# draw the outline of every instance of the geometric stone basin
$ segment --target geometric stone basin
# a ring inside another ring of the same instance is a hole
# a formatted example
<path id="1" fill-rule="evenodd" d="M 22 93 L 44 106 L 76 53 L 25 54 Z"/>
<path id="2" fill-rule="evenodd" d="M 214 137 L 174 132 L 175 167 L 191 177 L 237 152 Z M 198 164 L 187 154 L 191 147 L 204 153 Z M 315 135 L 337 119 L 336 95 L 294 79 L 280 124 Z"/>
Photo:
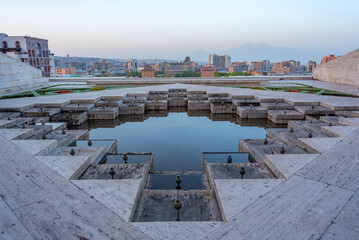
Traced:
<path id="1" fill-rule="evenodd" d="M 225 163 L 223 164 L 207 164 L 211 176 L 216 179 L 241 179 L 241 175 L 240 172 L 242 168 L 243 166 L 246 174 L 243 175 L 243 179 L 271 179 L 276 178 L 273 174 L 264 163 Z"/>
<path id="2" fill-rule="evenodd" d="M 146 164 L 104 164 L 102 165 L 92 165 L 81 175 L 79 179 L 81 180 L 86 179 L 112 179 L 111 175 L 109 173 L 112 167 L 114 169 L 115 173 L 113 179 L 139 179 L 143 177 L 145 173 L 146 168 Z"/>
<path id="3" fill-rule="evenodd" d="M 232 159 L 232 163 L 246 163 L 253 162 L 253 160 L 249 153 L 234 152 L 222 153 L 210 153 L 206 152 L 204 153 L 203 154 L 203 158 L 206 163 L 227 163 L 227 159 L 230 155 Z"/>
<path id="4" fill-rule="evenodd" d="M 199 190 L 190 190 L 186 191 L 180 190 L 151 190 L 145 189 L 143 192 L 135 212 L 134 216 L 131 221 L 134 222 L 153 222 L 166 221 L 164 222 L 176 221 L 177 216 L 177 212 L 173 204 L 178 200 L 182 203 L 182 207 L 179 211 L 179 215 L 180 221 L 222 221 L 222 219 L 216 198 L 213 191 Z"/>
<path id="5" fill-rule="evenodd" d="M 106 152 L 109 153 L 115 152 L 116 149 L 117 151 L 117 141 L 114 139 L 107 139 L 105 140 L 91 140 L 92 144 L 91 146 L 105 146 L 106 148 Z M 82 140 L 78 140 L 76 141 L 69 146 L 80 147 L 89 147 L 88 143 L 90 142 L 88 141 Z"/>
<path id="6" fill-rule="evenodd" d="M 101 160 L 101 164 L 122 164 L 124 163 L 123 156 L 125 155 L 121 154 L 106 154 L 102 162 Z M 129 164 L 136 163 L 142 163 L 147 164 L 150 162 L 151 156 L 152 155 L 137 155 L 127 154 L 126 156 L 128 157 L 127 161 Z"/>
<path id="7" fill-rule="evenodd" d="M 203 172 L 190 172 L 186 173 L 180 172 L 175 172 L 171 173 L 150 173 L 146 186 L 147 189 L 170 190 L 175 190 L 177 186 L 176 178 L 178 174 L 182 180 L 180 187 L 184 190 L 204 190 L 208 188 L 208 182 L 206 174 Z"/>

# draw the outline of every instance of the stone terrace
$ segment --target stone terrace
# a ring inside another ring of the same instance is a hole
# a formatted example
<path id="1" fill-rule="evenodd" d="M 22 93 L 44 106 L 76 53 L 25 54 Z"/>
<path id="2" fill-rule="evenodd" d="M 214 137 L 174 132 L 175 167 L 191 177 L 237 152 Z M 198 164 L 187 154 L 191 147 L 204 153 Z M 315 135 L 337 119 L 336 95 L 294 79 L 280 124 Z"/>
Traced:
<path id="1" fill-rule="evenodd" d="M 359 235 L 359 137 L 359 99 L 339 97 L 206 86 L 177 84 L 164 85 L 42 97 L 0 100 L 0 148 L 1 154 L 0 183 L 0 239 L 6 239 L 280 239 L 357 239 Z M 201 91 L 201 100 L 198 96 L 190 101 L 209 101 L 208 110 L 213 102 L 217 104 L 216 111 L 237 112 L 237 105 L 232 104 L 244 98 L 256 103 L 281 102 L 302 110 L 303 119 L 292 121 L 283 109 L 271 110 L 260 107 L 260 112 L 252 112 L 258 108 L 250 105 L 244 109 L 254 115 L 288 121 L 288 128 L 267 131 L 268 144 L 262 145 L 263 139 L 253 141 L 239 140 L 239 149 L 258 156 L 257 162 L 263 162 L 278 179 L 211 179 L 225 221 L 203 222 L 129 222 L 130 216 L 145 176 L 134 179 L 119 179 L 109 183 L 105 180 L 77 180 L 80 172 L 100 159 L 106 152 L 105 147 L 69 148 L 59 141 L 62 134 L 69 135 L 71 139 L 85 139 L 87 133 L 56 129 L 47 125 L 53 110 L 45 112 L 45 108 L 79 107 L 82 103 L 91 105 L 87 111 L 96 110 L 101 119 L 101 108 L 112 111 L 105 115 L 116 116 L 121 113 L 121 101 L 118 108 L 111 106 L 92 106 L 104 99 L 129 99 L 129 106 L 137 106 L 146 103 L 148 91 L 164 91 L 163 96 L 170 89 L 182 89 L 175 100 L 182 103 L 189 100 L 185 97 Z M 318 119 L 305 114 L 308 105 L 310 110 L 319 109 L 334 112 L 334 116 L 323 115 Z M 21 116 L 17 114 L 8 118 L 10 112 L 26 112 L 31 115 Z M 73 161 L 68 162 L 70 149 L 75 149 Z M 31 127 L 34 121 L 46 123 Z M 282 146 L 286 150 L 284 154 L 277 153 Z"/>

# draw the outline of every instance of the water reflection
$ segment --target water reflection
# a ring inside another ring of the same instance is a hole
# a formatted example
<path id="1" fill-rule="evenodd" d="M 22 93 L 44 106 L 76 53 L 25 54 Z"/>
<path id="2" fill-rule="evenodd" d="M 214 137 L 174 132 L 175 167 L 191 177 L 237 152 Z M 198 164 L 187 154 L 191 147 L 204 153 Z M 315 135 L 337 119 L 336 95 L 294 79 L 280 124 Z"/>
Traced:
<path id="1" fill-rule="evenodd" d="M 266 119 L 255 120 L 241 119 L 235 114 L 214 114 L 202 111 L 196 116 L 193 111 L 189 114 L 186 112 L 173 112 L 173 110 L 156 113 L 154 112 L 147 112 L 143 115 L 122 116 L 106 125 L 106 121 L 87 121 L 88 127 L 90 130 L 90 139 L 117 139 L 118 143 L 118 152 L 153 152 L 155 161 L 154 169 L 157 171 L 201 171 L 201 152 L 234 152 L 238 151 L 238 139 L 242 138 L 265 138 L 265 127 L 271 127 Z"/>

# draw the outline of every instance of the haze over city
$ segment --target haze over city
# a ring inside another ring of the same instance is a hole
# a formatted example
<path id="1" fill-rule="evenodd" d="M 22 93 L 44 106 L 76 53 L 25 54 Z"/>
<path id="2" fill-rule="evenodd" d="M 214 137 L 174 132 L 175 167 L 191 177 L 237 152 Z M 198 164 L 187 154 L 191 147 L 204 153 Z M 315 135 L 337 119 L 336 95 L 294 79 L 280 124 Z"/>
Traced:
<path id="1" fill-rule="evenodd" d="M 52 2 L 42 0 L 28 1 L 20 0 L 6 3 L 8 9 L 16 9 L 16 14 L 12 11 L 3 11 L 0 16 L 0 27 L 1 31 L 14 36 L 26 35 L 49 39 L 50 50 L 58 56 L 65 56 L 69 54 L 73 56 L 119 58 L 148 58 L 181 59 L 186 56 L 191 56 L 193 60 L 203 61 L 208 59 L 208 53 L 226 53 L 231 54 L 233 60 L 263 60 L 261 59 L 238 59 L 232 50 L 250 42 L 255 43 L 261 42 L 272 47 L 286 47 L 295 48 L 296 56 L 292 57 L 302 61 L 313 59 L 318 61 L 321 56 L 333 53 L 339 55 L 344 54 L 355 48 L 359 38 L 359 18 L 357 12 L 359 1 L 263 1 L 259 0 L 255 1 L 157 1 L 71 1 L 67 0 Z M 268 56 L 262 59 L 276 60 L 281 57 L 286 61 L 288 57 L 277 51 L 277 56 Z"/>

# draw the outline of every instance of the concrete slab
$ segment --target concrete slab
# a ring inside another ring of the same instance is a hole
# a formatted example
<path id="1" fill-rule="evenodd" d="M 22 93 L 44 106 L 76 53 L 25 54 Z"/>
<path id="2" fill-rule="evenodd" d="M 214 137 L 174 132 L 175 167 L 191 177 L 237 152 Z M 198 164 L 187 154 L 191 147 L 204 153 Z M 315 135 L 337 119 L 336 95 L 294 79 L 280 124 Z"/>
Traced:
<path id="1" fill-rule="evenodd" d="M 345 137 L 349 135 L 356 130 L 359 129 L 359 126 L 322 126 L 321 129 L 322 132 L 327 135 L 333 137 Z"/>
<path id="2" fill-rule="evenodd" d="M 216 179 L 215 183 L 221 205 L 226 218 L 229 219 L 247 207 L 252 203 L 269 191 L 273 188 L 279 185 L 284 179 L 235 179 Z"/>
<path id="3" fill-rule="evenodd" d="M 264 119 L 267 118 L 267 110 L 259 106 L 237 106 L 237 114 L 242 118 L 260 119 Z"/>
<path id="4" fill-rule="evenodd" d="M 4 201 L 0 196 L 0 239 L 2 239 L 7 240 L 5 239 L 17 240 L 30 239 L 28 240 L 34 239 L 23 224 L 20 221 L 17 217 Z"/>
<path id="5" fill-rule="evenodd" d="M 35 158 L 43 163 L 62 176 L 66 179 L 78 179 L 82 173 L 86 170 L 91 163 L 91 160 L 89 156 L 36 156 Z"/>
<path id="6" fill-rule="evenodd" d="M 359 191 L 357 190 L 337 217 L 334 222 L 339 225 L 344 227 L 352 231 L 354 231 L 358 232 L 358 237 L 359 235 Z"/>
<path id="7" fill-rule="evenodd" d="M 141 179 L 123 179 L 121 180 L 72 180 L 71 182 L 101 203 L 123 219 L 123 220 L 128 222 L 130 217 L 133 206 L 134 206 L 136 197 L 140 187 Z"/>
<path id="8" fill-rule="evenodd" d="M 139 114 L 143 114 L 145 110 L 145 103 L 132 103 L 128 104 L 126 103 L 122 103 L 124 104 L 120 104 L 119 110 L 119 114 L 122 115 L 122 114 L 125 115 Z"/>
<path id="9" fill-rule="evenodd" d="M 359 232 L 357 231 L 353 231 L 334 223 L 333 223 L 323 235 L 320 239 L 325 240 L 336 240 L 340 239 L 351 240 L 357 240 L 359 235 Z"/>
<path id="10" fill-rule="evenodd" d="M 80 112 L 87 111 L 95 106 L 95 104 L 91 103 L 72 103 L 70 104 L 65 105 L 67 106 L 62 107 L 62 111 L 69 112 L 69 111 L 76 112 Z"/>
<path id="11" fill-rule="evenodd" d="M 356 191 L 359 187 L 359 174 L 358 176 L 359 168 L 359 147 L 358 149 L 359 142 L 358 133 L 359 135 L 359 130 L 357 130 L 339 142 L 323 153 L 317 158 L 295 174 L 300 176 L 336 186 L 354 191 Z"/>
<path id="12" fill-rule="evenodd" d="M 34 134 L 34 130 L 32 129 L 0 129 L 0 135 L 9 140 L 22 140 L 27 138 L 33 135 Z"/>
<path id="13" fill-rule="evenodd" d="M 119 114 L 119 108 L 117 107 L 94 107 L 89 110 L 88 111 L 88 119 L 96 119 L 100 120 L 105 119 L 115 119 Z"/>
<path id="14" fill-rule="evenodd" d="M 338 120 L 339 123 L 343 125 L 354 126 L 359 126 L 359 118 L 344 118 L 340 117 Z"/>
<path id="15" fill-rule="evenodd" d="M 21 112 L 21 115 L 25 117 L 30 117 L 47 116 L 51 116 L 60 112 L 61 112 L 61 108 L 45 108 L 39 107 L 41 108 L 32 108 L 28 110 Z"/>
<path id="16" fill-rule="evenodd" d="M 260 106 L 267 110 L 293 110 L 294 108 L 293 106 L 287 103 L 283 102 L 262 102 L 261 101 Z"/>
<path id="17" fill-rule="evenodd" d="M 293 175 L 243 210 L 228 220 L 228 222 L 205 237 L 205 239 L 263 239 L 263 235 L 267 239 L 287 239 L 289 235 L 291 239 L 319 239 L 352 195 L 351 191 Z"/>
<path id="18" fill-rule="evenodd" d="M 264 162 L 271 170 L 276 177 L 279 178 L 289 178 L 289 177 L 309 163 L 317 157 L 320 155 L 318 154 L 292 154 L 280 155 L 276 154 L 278 155 L 265 155 Z"/>
<path id="19" fill-rule="evenodd" d="M 317 154 L 318 153 L 322 153 L 329 149 L 343 139 L 344 138 L 298 138 L 297 143 L 297 145 L 305 150 L 309 153 Z"/>
<path id="20" fill-rule="evenodd" d="M 321 106 L 317 106 L 314 105 L 310 106 L 294 106 L 294 109 L 303 114 L 314 115 L 321 115 L 334 114 L 334 110 L 332 110 L 328 108 Z"/>
<path id="21" fill-rule="evenodd" d="M 56 140 L 12 140 L 11 142 L 15 144 L 26 152 L 32 155 L 46 155 L 56 148 L 58 143 Z"/>

